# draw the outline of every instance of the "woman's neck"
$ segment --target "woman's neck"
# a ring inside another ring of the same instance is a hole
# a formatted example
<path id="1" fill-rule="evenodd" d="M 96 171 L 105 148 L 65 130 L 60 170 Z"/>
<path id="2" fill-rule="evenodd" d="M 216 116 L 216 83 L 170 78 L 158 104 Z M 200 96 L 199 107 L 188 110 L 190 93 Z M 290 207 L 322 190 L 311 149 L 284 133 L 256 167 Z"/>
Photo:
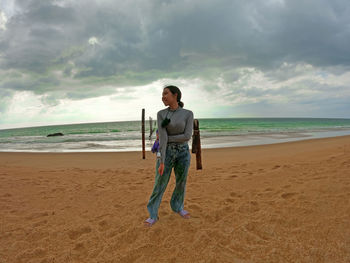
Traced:
<path id="1" fill-rule="evenodd" d="M 175 110 L 178 109 L 179 105 L 178 106 L 178 102 L 176 102 L 170 105 L 169 106 L 171 110 Z"/>

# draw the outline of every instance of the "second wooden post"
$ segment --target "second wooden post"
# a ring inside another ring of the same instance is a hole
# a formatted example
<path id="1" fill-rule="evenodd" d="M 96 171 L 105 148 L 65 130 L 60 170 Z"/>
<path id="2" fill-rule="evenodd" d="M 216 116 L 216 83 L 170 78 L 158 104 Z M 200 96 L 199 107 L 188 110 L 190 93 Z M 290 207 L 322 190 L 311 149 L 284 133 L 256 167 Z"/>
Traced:
<path id="1" fill-rule="evenodd" d="M 201 170 L 202 169 L 201 150 L 200 134 L 199 127 L 199 121 L 196 119 L 194 119 L 193 125 L 193 129 L 192 148 L 192 153 L 196 153 L 196 168 L 197 170 Z"/>
<path id="2" fill-rule="evenodd" d="M 144 160 L 145 158 L 145 109 L 142 109 L 142 154 Z"/>

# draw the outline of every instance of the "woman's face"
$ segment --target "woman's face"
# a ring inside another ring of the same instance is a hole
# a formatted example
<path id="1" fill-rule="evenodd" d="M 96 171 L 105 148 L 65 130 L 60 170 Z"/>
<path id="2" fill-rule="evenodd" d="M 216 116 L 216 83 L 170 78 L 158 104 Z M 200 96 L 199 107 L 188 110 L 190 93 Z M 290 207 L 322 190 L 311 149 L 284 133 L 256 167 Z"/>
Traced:
<path id="1" fill-rule="evenodd" d="M 177 101 L 177 94 L 172 94 L 172 93 L 168 88 L 164 88 L 162 95 L 162 100 L 165 106 L 168 106 L 172 104 Z"/>

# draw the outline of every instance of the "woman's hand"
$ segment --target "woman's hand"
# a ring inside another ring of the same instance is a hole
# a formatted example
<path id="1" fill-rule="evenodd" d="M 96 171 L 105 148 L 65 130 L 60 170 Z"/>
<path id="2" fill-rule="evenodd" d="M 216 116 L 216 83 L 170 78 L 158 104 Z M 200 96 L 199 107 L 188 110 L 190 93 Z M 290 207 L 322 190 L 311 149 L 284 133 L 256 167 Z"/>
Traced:
<path id="1" fill-rule="evenodd" d="M 160 163 L 158 170 L 158 173 L 161 175 L 163 175 L 164 169 L 164 163 Z"/>

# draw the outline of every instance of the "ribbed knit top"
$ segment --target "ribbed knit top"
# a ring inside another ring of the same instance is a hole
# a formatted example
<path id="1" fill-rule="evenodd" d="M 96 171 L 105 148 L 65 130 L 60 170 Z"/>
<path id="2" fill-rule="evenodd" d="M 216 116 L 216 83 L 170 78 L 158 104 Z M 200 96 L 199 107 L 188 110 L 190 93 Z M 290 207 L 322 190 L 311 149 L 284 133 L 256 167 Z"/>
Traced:
<path id="1" fill-rule="evenodd" d="M 179 106 L 176 110 L 171 110 L 170 107 L 159 111 L 157 114 L 157 118 L 159 137 L 159 142 L 161 157 L 161 163 L 164 163 L 166 154 L 166 148 L 168 143 L 183 143 L 187 142 L 191 139 L 193 128 L 193 112 L 189 110 L 184 109 Z M 169 118 L 170 122 L 167 127 L 163 128 L 161 125 L 165 118 Z"/>

